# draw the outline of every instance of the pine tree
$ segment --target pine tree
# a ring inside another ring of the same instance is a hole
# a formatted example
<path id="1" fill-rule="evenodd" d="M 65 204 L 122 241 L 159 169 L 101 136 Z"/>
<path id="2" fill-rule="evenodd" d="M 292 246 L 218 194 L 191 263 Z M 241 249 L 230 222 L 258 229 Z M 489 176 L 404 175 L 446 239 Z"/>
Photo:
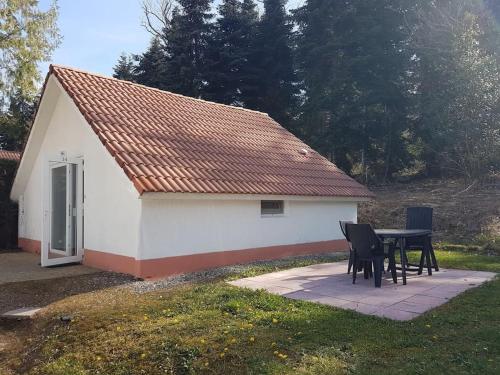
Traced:
<path id="1" fill-rule="evenodd" d="M 242 93 L 242 98 L 247 107 L 265 112 L 285 127 L 290 127 L 296 105 L 297 91 L 295 86 L 296 80 L 293 65 L 293 54 L 291 46 L 291 33 L 292 27 L 285 8 L 286 0 L 264 0 L 264 14 L 259 23 L 255 39 L 252 45 L 250 63 L 256 68 L 254 76 L 258 76 L 258 82 L 255 82 L 254 91 L 250 88 L 244 89 Z"/>
<path id="2" fill-rule="evenodd" d="M 426 172 L 431 175 L 450 174 L 463 176 L 469 179 L 482 178 L 491 171 L 500 170 L 500 62 L 490 39 L 499 40 L 499 35 L 481 2 L 466 0 L 444 0 L 424 7 L 418 20 L 419 26 L 413 41 L 419 61 L 419 124 L 418 133 L 423 143 Z"/>
<path id="3" fill-rule="evenodd" d="M 345 3 L 333 5 L 328 0 L 309 0 L 303 8 L 296 12 L 299 25 L 298 54 L 299 69 L 305 95 L 305 103 L 302 109 L 301 122 L 309 140 L 325 155 L 329 156 L 341 167 L 348 171 L 359 164 L 363 164 L 360 172 L 366 172 L 366 160 L 373 172 L 380 176 L 389 177 L 407 162 L 406 144 L 403 135 L 408 126 L 407 117 L 406 63 L 411 60 L 404 46 L 405 38 L 402 13 L 398 1 L 384 0 L 351 0 L 348 7 Z"/>
<path id="4" fill-rule="evenodd" d="M 21 150 L 35 110 L 35 106 L 31 101 L 26 99 L 19 88 L 17 92 L 8 99 L 9 106 L 0 117 L 0 149 L 13 150 Z"/>
<path id="5" fill-rule="evenodd" d="M 134 66 L 134 61 L 131 56 L 127 55 L 126 53 L 122 53 L 119 58 L 117 63 L 113 69 L 114 73 L 113 72 L 113 77 L 118 79 L 130 81 L 135 81 Z"/>
<path id="6" fill-rule="evenodd" d="M 133 72 L 136 82 L 147 86 L 162 89 L 168 88 L 165 81 L 166 77 L 166 66 L 167 62 L 166 57 L 165 50 L 160 41 L 156 36 L 151 41 L 150 45 L 147 51 L 141 55 L 137 57 L 138 63 L 134 68 Z"/>
<path id="7" fill-rule="evenodd" d="M 211 28 L 210 21 L 213 16 L 210 12 L 212 0 L 178 0 L 180 7 L 175 9 L 173 13 L 170 27 L 166 32 L 166 37 L 167 43 L 166 48 L 167 58 L 165 84 L 167 90 L 193 97 L 200 97 L 205 88 L 207 71 L 206 51 Z"/>
<path id="8" fill-rule="evenodd" d="M 209 46 L 207 55 L 210 66 L 208 77 L 208 85 L 205 96 L 209 99 L 223 103 L 241 105 L 241 88 L 245 83 L 249 62 L 249 51 L 251 41 L 255 34 L 255 26 L 259 17 L 255 10 L 256 6 L 253 0 L 246 0 L 242 3 L 238 0 L 225 0 L 219 7 L 220 16 L 216 22 Z"/>
<path id="9" fill-rule="evenodd" d="M 247 107 L 251 107 L 252 105 L 250 98 L 258 93 L 260 82 L 261 74 L 259 67 L 254 63 L 257 61 L 260 48 L 258 44 L 257 35 L 259 23 L 259 16 L 256 4 L 253 0 L 243 0 L 241 8 L 241 33 L 240 46 L 242 62 L 240 69 L 239 99 L 242 104 Z"/>

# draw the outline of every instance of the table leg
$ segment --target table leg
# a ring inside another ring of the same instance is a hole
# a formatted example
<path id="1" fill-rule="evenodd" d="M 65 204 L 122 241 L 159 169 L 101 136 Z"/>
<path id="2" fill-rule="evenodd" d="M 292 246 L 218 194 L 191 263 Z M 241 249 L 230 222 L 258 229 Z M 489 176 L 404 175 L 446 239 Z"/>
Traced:
<path id="1" fill-rule="evenodd" d="M 423 269 L 425 260 L 425 248 L 423 248 L 422 251 L 419 264 L 418 275 L 421 275 L 423 273 Z"/>
<path id="2" fill-rule="evenodd" d="M 382 256 L 376 256 L 373 261 L 375 287 L 381 288 L 382 276 L 382 270 L 384 267 L 384 257 Z"/>
<path id="3" fill-rule="evenodd" d="M 432 239 L 433 238 L 429 237 L 430 245 L 430 254 L 432 259 L 432 263 L 434 267 L 436 272 L 440 271 L 439 270 L 438 264 L 435 255 L 432 244 Z"/>
<path id="4" fill-rule="evenodd" d="M 432 266 L 430 252 L 431 254 L 431 241 L 430 236 L 427 236 L 425 239 L 424 245 L 424 249 L 426 260 L 428 275 L 431 276 L 432 276 Z"/>
<path id="5" fill-rule="evenodd" d="M 403 281 L 403 285 L 406 285 L 406 256 L 405 241 L 404 237 L 401 237 L 400 240 L 400 251 L 401 265 L 402 277 Z"/>

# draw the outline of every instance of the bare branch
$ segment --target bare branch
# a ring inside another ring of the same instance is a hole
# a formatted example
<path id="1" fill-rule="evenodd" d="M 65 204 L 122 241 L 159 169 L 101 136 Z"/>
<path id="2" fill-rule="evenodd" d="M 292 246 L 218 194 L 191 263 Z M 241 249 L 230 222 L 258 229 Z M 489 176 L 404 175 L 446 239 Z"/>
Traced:
<path id="1" fill-rule="evenodd" d="M 142 0 L 142 8 L 144 17 L 142 21 L 142 25 L 148 32 L 154 36 L 164 40 L 164 31 L 169 28 L 173 10 L 175 5 L 175 0 Z"/>

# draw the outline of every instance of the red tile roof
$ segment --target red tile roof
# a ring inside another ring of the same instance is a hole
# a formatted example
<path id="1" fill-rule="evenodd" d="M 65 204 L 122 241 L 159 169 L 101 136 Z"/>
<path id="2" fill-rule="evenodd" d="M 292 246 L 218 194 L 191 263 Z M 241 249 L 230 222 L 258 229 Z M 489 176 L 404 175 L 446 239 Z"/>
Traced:
<path id="1" fill-rule="evenodd" d="M 8 160 L 19 161 L 20 159 L 20 152 L 14 151 L 12 151 L 0 150 L 0 160 Z"/>
<path id="2" fill-rule="evenodd" d="M 264 113 L 200 100 L 131 83 L 59 66 L 51 66 L 50 70 L 68 93 L 99 138 L 121 167 L 140 193 L 149 192 L 214 193 L 353 197 L 373 197 L 371 192 L 348 176 L 277 123 Z"/>

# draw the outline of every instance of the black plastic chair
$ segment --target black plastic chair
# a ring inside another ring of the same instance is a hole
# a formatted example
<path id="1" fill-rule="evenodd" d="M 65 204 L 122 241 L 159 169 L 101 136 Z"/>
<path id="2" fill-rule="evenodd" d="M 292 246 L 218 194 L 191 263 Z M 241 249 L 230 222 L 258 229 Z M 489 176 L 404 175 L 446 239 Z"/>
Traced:
<path id="1" fill-rule="evenodd" d="M 351 243 L 354 252 L 353 271 L 353 284 L 355 284 L 359 265 L 363 262 L 373 264 L 375 287 L 381 287 L 381 283 L 384 266 L 385 257 L 389 259 L 389 267 L 394 283 L 397 283 L 396 265 L 395 254 L 395 249 L 393 245 L 389 244 L 388 253 L 385 252 L 384 244 L 375 233 L 370 224 L 346 224 L 346 232 Z M 365 267 L 365 278 L 367 278 L 368 272 L 367 267 Z"/>
<path id="2" fill-rule="evenodd" d="M 433 225 L 433 207 L 408 207 L 406 213 L 406 229 L 423 229 L 432 231 Z M 436 271 L 440 271 L 438 265 L 432 245 L 431 237 L 427 239 L 423 238 L 408 238 L 405 244 L 406 251 L 418 250 L 422 251 L 421 255 L 418 274 L 422 274 L 425 257 L 425 252 L 426 240 L 429 247 L 429 251 L 432 262 L 432 266 Z"/>
<path id="3" fill-rule="evenodd" d="M 350 253 L 349 256 L 348 265 L 348 269 L 347 274 L 350 274 L 354 259 L 354 254 L 351 243 L 347 234 L 346 229 L 346 224 L 353 224 L 353 222 L 351 221 L 339 221 L 339 224 L 342 232 L 348 243 Z"/>
<path id="4" fill-rule="evenodd" d="M 339 224 L 342 232 L 348 243 L 349 249 L 350 251 L 348 263 L 348 269 L 347 274 L 350 274 L 352 266 L 353 266 L 354 258 L 354 253 L 351 242 L 350 241 L 346 232 L 346 224 L 353 224 L 353 222 L 351 221 L 339 221 Z M 365 264 L 361 263 L 359 266 L 358 270 L 359 272 L 363 270 L 363 266 L 365 266 L 368 271 L 370 277 L 373 276 L 371 265 L 367 268 Z"/>

